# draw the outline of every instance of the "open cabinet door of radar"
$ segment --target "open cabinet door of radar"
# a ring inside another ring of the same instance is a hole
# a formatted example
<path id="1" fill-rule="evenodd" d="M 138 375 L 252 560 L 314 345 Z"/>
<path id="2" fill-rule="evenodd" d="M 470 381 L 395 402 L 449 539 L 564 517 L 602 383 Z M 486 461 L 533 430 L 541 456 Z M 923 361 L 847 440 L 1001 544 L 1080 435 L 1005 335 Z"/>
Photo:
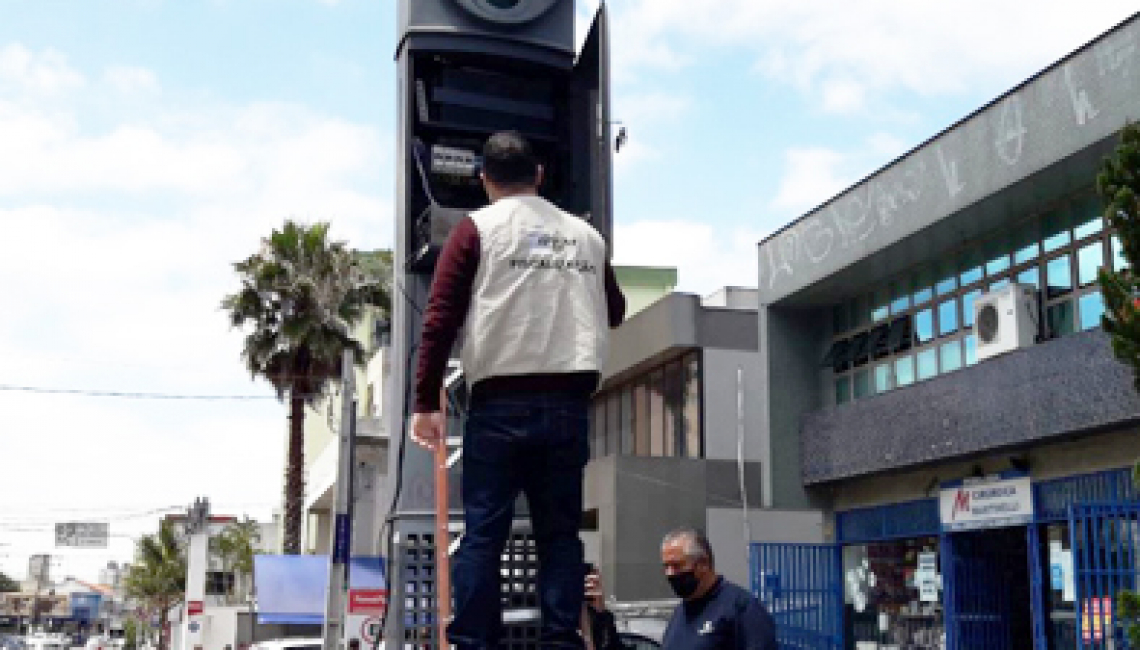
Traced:
<path id="1" fill-rule="evenodd" d="M 612 218 L 612 174 L 609 66 L 608 10 L 604 0 L 599 7 L 575 64 L 573 85 L 574 91 L 574 132 L 573 142 L 574 178 L 589 185 L 575 187 L 573 212 L 580 214 L 589 213 L 591 223 L 611 246 Z"/>

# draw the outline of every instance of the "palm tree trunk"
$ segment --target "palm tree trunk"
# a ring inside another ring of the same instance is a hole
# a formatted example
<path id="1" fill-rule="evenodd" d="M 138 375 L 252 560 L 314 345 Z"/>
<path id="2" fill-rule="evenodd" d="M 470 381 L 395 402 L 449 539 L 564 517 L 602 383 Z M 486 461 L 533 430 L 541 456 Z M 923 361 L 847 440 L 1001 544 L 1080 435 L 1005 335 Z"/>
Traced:
<path id="1" fill-rule="evenodd" d="M 289 434 L 287 454 L 284 501 L 285 500 L 283 552 L 289 555 L 301 554 L 301 530 L 304 493 L 304 452 L 303 448 L 304 438 L 304 398 L 294 393 L 290 398 Z"/>

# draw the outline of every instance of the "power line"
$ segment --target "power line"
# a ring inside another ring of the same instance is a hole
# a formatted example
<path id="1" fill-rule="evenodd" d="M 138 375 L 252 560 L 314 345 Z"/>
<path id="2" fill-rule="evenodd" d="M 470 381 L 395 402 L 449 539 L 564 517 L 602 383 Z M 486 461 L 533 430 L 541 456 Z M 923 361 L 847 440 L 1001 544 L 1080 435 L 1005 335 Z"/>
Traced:
<path id="1" fill-rule="evenodd" d="M 196 395 L 161 393 L 110 391 L 96 390 L 51 388 L 28 386 L 0 385 L 0 391 L 33 393 L 38 394 L 57 394 L 93 397 L 107 397 L 137 399 L 186 400 L 276 400 L 277 396 L 269 395 Z"/>

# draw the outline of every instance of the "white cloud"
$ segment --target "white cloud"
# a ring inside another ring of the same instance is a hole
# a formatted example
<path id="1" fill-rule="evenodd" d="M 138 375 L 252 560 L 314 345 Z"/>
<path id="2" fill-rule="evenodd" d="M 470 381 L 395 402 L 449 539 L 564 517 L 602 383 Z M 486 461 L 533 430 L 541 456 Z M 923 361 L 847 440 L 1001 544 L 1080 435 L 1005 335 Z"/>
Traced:
<path id="1" fill-rule="evenodd" d="M 704 296 L 722 287 L 727 283 L 754 285 L 758 276 L 756 244 L 763 236 L 763 232 L 740 229 L 730 232 L 708 223 L 683 220 L 644 220 L 625 224 L 616 224 L 614 241 L 618 243 L 614 255 L 614 264 L 674 267 L 678 268 L 679 284 L 678 289 Z"/>
<path id="2" fill-rule="evenodd" d="M 0 141 L 22 155 L 0 158 L 0 221 L 6 230 L 0 248 L 0 272 L 9 309 L 0 321 L 0 385 L 211 395 L 273 395 L 265 384 L 251 382 L 239 358 L 242 341 L 218 307 L 222 296 L 238 287 L 230 264 L 257 249 L 259 239 L 288 218 L 332 221 L 334 237 L 364 249 L 390 244 L 393 211 L 384 180 L 391 177 L 391 137 L 375 128 L 293 105 L 263 102 L 242 104 L 177 102 L 164 96 L 157 76 L 141 68 L 113 68 L 89 84 L 67 66 L 64 55 L 10 46 L 0 49 Z M 10 513 L 31 503 L 96 509 L 109 503 L 144 508 L 184 503 L 204 493 L 222 510 L 253 503 L 261 515 L 280 498 L 285 412 L 273 399 L 239 402 L 158 401 L 34 394 L 0 390 L 6 428 L 25 434 L 10 437 L 3 456 L 22 459 L 0 474 L 0 512 Z M 64 102 L 47 92 L 83 88 Z"/>
<path id="3" fill-rule="evenodd" d="M 692 54 L 710 48 L 737 48 L 753 53 L 761 72 L 819 99 L 825 109 L 834 112 L 866 109 L 877 96 L 895 91 L 932 95 L 991 88 L 996 92 L 1046 66 L 1135 12 L 1135 3 L 1129 0 L 1106 0 L 1074 9 L 1071 3 L 1055 0 L 1033 4 L 1032 10 L 1018 0 L 965 0 L 955 3 L 897 2 L 893 0 L 870 0 L 858 3 L 836 3 L 831 0 L 801 0 L 795 3 L 757 2 L 753 0 L 711 0 L 696 6 L 689 0 L 638 0 L 615 7 L 615 67 L 624 74 L 636 76 L 636 69 L 677 68 Z"/>
<path id="4" fill-rule="evenodd" d="M 786 168 L 775 197 L 772 201 L 772 207 L 789 214 L 799 214 L 820 204 L 849 185 L 852 179 L 840 170 L 848 159 L 838 151 L 821 147 L 791 149 L 785 153 Z"/>
<path id="5" fill-rule="evenodd" d="M 107 69 L 104 73 L 104 79 L 111 86 L 123 94 L 148 93 L 160 91 L 154 72 L 146 68 L 134 66 L 115 66 Z"/>
<path id="6" fill-rule="evenodd" d="M 84 77 L 69 64 L 66 56 L 57 50 L 49 49 L 37 54 L 17 42 L 0 48 L 0 90 L 6 85 L 13 86 L 19 91 L 49 94 L 62 92 L 82 87 L 85 83 Z"/>

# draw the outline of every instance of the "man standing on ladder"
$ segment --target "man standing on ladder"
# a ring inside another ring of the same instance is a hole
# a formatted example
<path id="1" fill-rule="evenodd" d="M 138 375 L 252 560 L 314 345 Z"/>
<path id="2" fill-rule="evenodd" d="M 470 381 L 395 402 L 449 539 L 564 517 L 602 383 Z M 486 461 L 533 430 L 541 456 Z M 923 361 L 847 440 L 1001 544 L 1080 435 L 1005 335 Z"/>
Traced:
<path id="1" fill-rule="evenodd" d="M 528 142 L 517 132 L 500 132 L 485 143 L 480 176 L 491 204 L 466 216 L 453 228 L 437 262 L 422 331 L 410 436 L 429 450 L 445 443 L 439 391 L 450 351 L 461 327 L 465 331 L 460 359 L 471 394 L 463 443 L 462 490 L 465 528 L 453 569 L 455 616 L 448 628 L 448 640 L 462 650 L 497 648 L 501 633 L 500 557 L 512 526 L 514 503 L 520 491 L 527 496 L 539 561 L 538 590 L 542 615 L 541 648 L 583 648 L 578 629 L 584 598 L 584 560 L 579 531 L 582 513 L 584 468 L 588 460 L 588 411 L 607 353 L 608 330 L 624 319 L 625 302 L 608 259 L 605 241 L 587 221 L 563 211 L 537 194 L 544 174 Z"/>

